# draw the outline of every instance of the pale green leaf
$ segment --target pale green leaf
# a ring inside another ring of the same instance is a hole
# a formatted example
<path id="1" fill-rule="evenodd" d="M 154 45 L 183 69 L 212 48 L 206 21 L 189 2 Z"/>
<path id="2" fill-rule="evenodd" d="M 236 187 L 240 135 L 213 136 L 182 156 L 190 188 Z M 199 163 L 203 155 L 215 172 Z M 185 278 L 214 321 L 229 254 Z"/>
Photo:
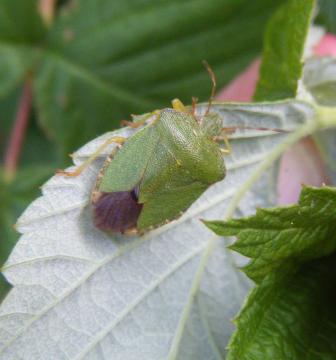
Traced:
<path id="1" fill-rule="evenodd" d="M 309 91 L 317 103 L 327 106 L 336 106 L 336 57 L 318 57 L 316 58 L 311 58 L 306 61 L 304 68 L 303 80 L 305 88 Z"/>
<path id="2" fill-rule="evenodd" d="M 112 237 L 97 230 L 92 222 L 89 203 L 91 191 L 102 163 L 113 145 L 77 178 L 52 177 L 42 188 L 43 195 L 32 203 L 19 219 L 17 226 L 22 235 L 4 267 L 4 274 L 13 287 L 0 309 L 0 359 L 11 359 L 23 357 L 27 359 L 64 358 L 89 359 L 134 359 L 138 360 L 179 359 L 187 360 L 222 359 L 225 355 L 225 348 L 233 328 L 230 320 L 237 311 L 249 287 L 249 281 L 235 268 L 243 262 L 224 247 L 228 239 L 218 239 L 198 219 L 229 216 L 233 210 L 237 216 L 251 214 L 256 206 L 269 206 L 275 196 L 274 181 L 275 174 L 263 172 L 298 136 L 312 130 L 313 108 L 302 102 L 293 101 L 270 104 L 217 104 L 212 108 L 222 116 L 225 126 L 246 125 L 268 126 L 295 130 L 292 134 L 237 130 L 232 137 L 233 154 L 225 159 L 228 171 L 227 178 L 208 189 L 181 218 L 138 238 Z M 90 142 L 74 154 L 74 161 L 77 167 L 114 133 L 108 133 Z M 124 128 L 116 132 L 124 136 L 130 136 L 135 130 Z M 248 179 L 262 177 L 255 185 Z M 236 194 L 244 198 L 236 204 Z M 198 110 L 204 112 L 207 105 L 202 105 Z"/>
<path id="3" fill-rule="evenodd" d="M 17 216 L 24 210 L 28 203 L 32 201 L 39 193 L 39 188 L 52 172 L 51 166 L 40 166 L 32 165 L 27 167 L 22 167 L 17 173 L 15 180 L 10 183 L 4 182 L 2 169 L 0 166 L 0 230 L 0 265 L 1 267 L 9 255 L 20 235 L 15 231 L 14 226 Z M 8 289 L 2 275 L 0 278 L 0 301 L 1 301 Z"/>
<path id="4" fill-rule="evenodd" d="M 304 74 L 303 78 L 304 90 L 308 92 L 318 104 L 325 106 L 334 107 L 336 106 L 336 59 L 333 57 L 321 57 L 317 58 L 311 58 L 306 61 L 304 68 Z M 336 184 L 336 164 L 335 160 L 336 156 L 336 130 L 331 128 L 316 133 L 314 137 L 317 143 L 322 156 L 325 162 L 329 177 L 331 183 Z M 304 94 L 298 94 L 303 98 L 307 95 Z"/>

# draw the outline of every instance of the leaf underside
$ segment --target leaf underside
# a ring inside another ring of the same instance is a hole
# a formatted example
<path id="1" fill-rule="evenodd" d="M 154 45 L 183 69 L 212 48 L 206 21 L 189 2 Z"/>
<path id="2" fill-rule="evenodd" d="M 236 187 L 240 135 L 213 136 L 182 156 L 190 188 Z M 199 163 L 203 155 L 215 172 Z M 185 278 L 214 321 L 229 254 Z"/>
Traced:
<path id="1" fill-rule="evenodd" d="M 114 359 L 221 359 L 225 354 L 225 348 L 233 328 L 230 320 L 236 312 L 249 286 L 249 281 L 235 269 L 243 260 L 227 251 L 224 245 L 227 240 L 215 238 L 198 219 L 225 216 L 232 196 L 239 192 L 248 177 L 258 171 L 259 162 L 266 159 L 270 151 L 286 141 L 288 135 L 274 132 L 246 132 L 242 130 L 232 135 L 233 155 L 225 159 L 228 171 L 227 178 L 208 189 L 180 219 L 138 238 L 110 237 L 93 226 L 89 205 L 90 193 L 104 159 L 112 149 L 113 145 L 89 168 L 76 178 L 52 177 L 42 188 L 43 196 L 33 202 L 19 219 L 17 226 L 22 235 L 3 270 L 8 281 L 14 286 L 0 308 L 0 359 L 12 359 L 22 357 L 35 360 L 49 358 Z M 212 108 L 218 112 L 227 126 L 244 124 L 294 129 L 301 126 L 312 116 L 312 109 L 303 102 L 284 102 L 282 103 L 253 105 L 231 104 L 217 104 Z M 239 205 L 236 214 L 243 215 L 251 214 L 255 206 L 268 206 L 275 191 L 269 185 L 274 183 L 274 172 L 269 172 L 246 195 Z M 110 133 L 92 141 L 75 153 L 74 160 L 77 166 L 109 137 Z M 134 133 L 133 129 L 125 128 L 115 132 L 120 136 L 128 136 Z"/>

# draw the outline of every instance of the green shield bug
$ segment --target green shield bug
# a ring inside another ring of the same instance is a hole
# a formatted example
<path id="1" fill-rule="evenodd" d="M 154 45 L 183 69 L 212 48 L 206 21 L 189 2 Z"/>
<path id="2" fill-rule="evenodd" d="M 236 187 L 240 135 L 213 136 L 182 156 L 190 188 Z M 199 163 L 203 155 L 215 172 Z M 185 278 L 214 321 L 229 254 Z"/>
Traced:
<path id="1" fill-rule="evenodd" d="M 196 201 L 203 192 L 213 184 L 224 179 L 226 172 L 222 153 L 230 153 L 230 146 L 225 134 L 228 129 L 223 128 L 221 119 L 218 114 L 210 111 L 216 85 L 214 74 L 207 64 L 213 83 L 212 91 L 207 110 L 202 116 L 196 115 L 194 99 L 192 110 L 188 110 L 178 99 L 172 100 L 173 107 L 156 111 L 138 117 L 136 122 L 127 124 L 132 127 L 143 126 L 136 133 L 128 138 L 116 137 L 109 139 L 84 163 L 72 173 L 61 172 L 69 176 L 78 175 L 108 144 L 115 143 L 120 144 L 106 160 L 98 176 L 91 198 L 93 219 L 96 227 L 106 232 L 117 234 L 140 234 L 178 218 Z M 228 149 L 222 149 L 219 144 L 220 139 L 226 143 Z"/>
<path id="2" fill-rule="evenodd" d="M 207 131 L 210 127 L 204 128 L 192 114 L 174 109 L 164 109 L 155 113 L 152 120 L 124 143 L 121 148 L 107 160 L 99 177 L 92 198 L 93 213 L 96 225 L 103 230 L 114 232 L 142 232 L 161 225 L 178 217 L 212 184 L 223 179 L 225 175 L 225 167 L 219 145 L 213 140 Z"/>

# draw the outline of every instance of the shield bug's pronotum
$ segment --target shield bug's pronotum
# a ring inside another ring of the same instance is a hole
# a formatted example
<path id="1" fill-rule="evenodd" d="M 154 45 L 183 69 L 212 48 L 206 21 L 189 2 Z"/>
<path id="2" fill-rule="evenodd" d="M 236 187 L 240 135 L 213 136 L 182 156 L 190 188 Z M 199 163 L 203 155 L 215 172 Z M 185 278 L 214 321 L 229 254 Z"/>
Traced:
<path id="1" fill-rule="evenodd" d="M 142 126 L 135 134 L 128 138 L 113 137 L 105 142 L 85 163 L 72 173 L 64 173 L 69 176 L 77 175 L 110 143 L 120 144 L 106 160 L 100 172 L 94 189 L 92 193 L 92 212 L 95 225 L 100 229 L 107 232 L 118 234 L 141 234 L 151 229 L 162 225 L 179 217 L 208 187 L 224 178 L 226 173 L 223 157 L 223 153 L 230 153 L 230 146 L 225 133 L 226 129 L 222 125 L 222 120 L 217 113 L 211 112 L 211 106 L 216 86 L 215 78 L 211 69 L 207 66 L 213 82 L 212 91 L 206 112 L 201 116 L 196 114 L 195 99 L 191 110 L 187 109 L 178 99 L 173 100 L 172 107 L 157 111 L 137 118 L 137 122 L 131 123 L 127 122 L 127 126 L 138 127 Z M 222 150 L 218 141 L 224 141 L 227 148 Z"/>

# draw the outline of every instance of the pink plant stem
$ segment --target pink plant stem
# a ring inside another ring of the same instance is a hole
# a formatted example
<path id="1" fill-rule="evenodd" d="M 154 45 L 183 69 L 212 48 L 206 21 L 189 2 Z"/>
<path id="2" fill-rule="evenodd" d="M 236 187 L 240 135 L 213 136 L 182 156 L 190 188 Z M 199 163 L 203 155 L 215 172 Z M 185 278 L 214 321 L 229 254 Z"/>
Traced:
<path id="1" fill-rule="evenodd" d="M 55 7 L 56 3 L 56 0 L 39 0 L 38 6 L 40 14 L 43 20 L 47 26 L 50 26 L 52 23 L 54 16 Z"/>
<path id="2" fill-rule="evenodd" d="M 19 101 L 17 113 L 14 122 L 14 124 L 4 159 L 4 177 L 7 182 L 9 182 L 14 178 L 16 171 L 22 147 L 28 123 L 31 109 L 32 101 L 32 87 L 31 80 L 27 79 L 24 84 L 20 100 Z"/>

